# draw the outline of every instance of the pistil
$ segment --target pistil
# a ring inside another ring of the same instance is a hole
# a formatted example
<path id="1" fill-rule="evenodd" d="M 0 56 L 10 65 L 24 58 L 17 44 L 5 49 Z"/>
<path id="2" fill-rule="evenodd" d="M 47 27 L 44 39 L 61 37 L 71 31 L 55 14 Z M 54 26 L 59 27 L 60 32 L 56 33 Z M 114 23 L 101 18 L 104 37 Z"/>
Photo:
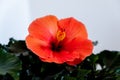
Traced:
<path id="1" fill-rule="evenodd" d="M 52 46 L 52 50 L 55 51 L 60 51 L 62 47 L 62 41 L 65 39 L 66 35 L 65 31 L 63 30 L 58 30 L 56 36 L 57 41 L 54 43 L 53 41 Z"/>

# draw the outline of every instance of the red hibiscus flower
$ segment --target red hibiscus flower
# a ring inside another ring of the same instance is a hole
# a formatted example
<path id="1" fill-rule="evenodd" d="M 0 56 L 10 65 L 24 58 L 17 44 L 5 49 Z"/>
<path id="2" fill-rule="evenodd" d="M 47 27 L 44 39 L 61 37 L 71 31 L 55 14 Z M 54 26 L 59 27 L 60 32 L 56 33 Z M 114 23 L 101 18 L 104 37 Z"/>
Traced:
<path id="1" fill-rule="evenodd" d="M 84 24 L 78 21 L 72 17 L 59 20 L 55 17 L 57 16 L 49 15 L 47 16 L 34 20 L 30 25 L 28 31 L 29 31 L 29 35 L 26 38 L 26 44 L 28 48 L 38 56 L 39 56 L 40 59 L 45 62 L 53 62 L 59 64 L 66 63 L 70 65 L 74 65 L 78 64 L 82 61 L 88 56 L 92 53 L 93 47 L 92 41 L 88 40 L 88 35 L 85 27 Z"/>

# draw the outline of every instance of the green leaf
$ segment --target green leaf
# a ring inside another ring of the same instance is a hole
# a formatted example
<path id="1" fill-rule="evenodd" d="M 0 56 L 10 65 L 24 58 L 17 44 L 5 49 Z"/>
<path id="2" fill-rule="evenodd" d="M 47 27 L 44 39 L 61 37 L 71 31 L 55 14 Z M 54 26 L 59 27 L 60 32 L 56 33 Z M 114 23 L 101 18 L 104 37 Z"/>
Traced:
<path id="1" fill-rule="evenodd" d="M 18 40 L 18 41 L 12 38 L 11 38 L 7 46 L 7 48 L 10 52 L 11 53 L 12 53 L 19 56 L 22 52 L 24 55 L 27 54 L 28 50 L 27 48 L 24 40 Z"/>
<path id="2" fill-rule="evenodd" d="M 116 56 L 113 61 L 111 65 L 111 68 L 114 69 L 119 67 L 120 70 L 120 53 L 119 51 L 116 55 Z"/>
<path id="3" fill-rule="evenodd" d="M 99 57 L 97 55 L 93 54 L 88 57 L 88 58 L 93 65 L 96 61 L 97 61 Z"/>
<path id="4" fill-rule="evenodd" d="M 77 80 L 77 78 L 69 76 L 66 76 L 62 79 L 65 80 Z"/>
<path id="5" fill-rule="evenodd" d="M 85 78 L 87 75 L 88 74 L 92 71 L 91 70 L 79 69 L 78 70 L 77 78 L 79 78 L 81 80 L 85 80 Z"/>
<path id="6" fill-rule="evenodd" d="M 0 75 L 5 75 L 6 73 L 10 73 L 8 74 L 12 75 L 12 78 L 13 76 L 15 80 L 19 80 L 19 73 L 18 75 L 20 68 L 21 70 L 21 64 L 18 58 L 19 57 L 17 57 L 14 55 L 9 54 L 4 50 L 1 48 L 0 49 Z"/>
<path id="7" fill-rule="evenodd" d="M 115 80 L 120 80 L 120 75 L 119 77 Z"/>
<path id="8" fill-rule="evenodd" d="M 99 57 L 100 60 L 98 61 L 101 61 L 101 64 L 103 62 L 102 66 L 103 65 L 106 66 L 108 68 L 115 68 L 115 66 L 120 66 L 120 53 L 116 51 L 112 51 L 104 50 L 106 51 L 102 51 L 99 55 L 98 53 Z"/>

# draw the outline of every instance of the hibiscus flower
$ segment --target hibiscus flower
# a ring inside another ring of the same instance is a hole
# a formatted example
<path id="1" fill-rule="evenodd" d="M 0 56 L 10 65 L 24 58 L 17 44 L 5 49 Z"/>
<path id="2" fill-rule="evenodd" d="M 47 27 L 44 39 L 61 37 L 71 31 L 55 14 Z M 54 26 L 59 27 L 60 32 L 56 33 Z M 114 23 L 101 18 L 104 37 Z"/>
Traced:
<path id="1" fill-rule="evenodd" d="M 31 23 L 28 30 L 29 31 L 29 35 L 26 38 L 26 44 L 28 48 L 29 49 L 38 56 L 42 61 L 51 63 L 53 62 L 59 64 L 66 63 L 70 65 L 74 65 L 78 64 L 82 61 L 88 56 L 92 54 L 93 46 L 92 41 L 88 39 L 88 35 L 84 24 L 81 22 L 72 17 L 67 18 L 59 20 L 58 20 L 56 16 L 52 15 L 48 15 L 40 18 L 38 18 Z"/>

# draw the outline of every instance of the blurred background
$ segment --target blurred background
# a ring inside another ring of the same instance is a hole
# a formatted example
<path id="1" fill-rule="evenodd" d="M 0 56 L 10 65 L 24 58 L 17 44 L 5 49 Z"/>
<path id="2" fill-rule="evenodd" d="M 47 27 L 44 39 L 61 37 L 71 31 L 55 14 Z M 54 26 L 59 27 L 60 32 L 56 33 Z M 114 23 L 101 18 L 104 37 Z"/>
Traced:
<path id="1" fill-rule="evenodd" d="M 95 46 L 94 51 L 94 53 L 97 53 L 101 51 L 102 50 L 108 49 L 109 50 L 116 50 L 120 51 L 120 0 L 0 0 L 0 43 L 5 44 L 8 42 L 10 37 L 12 37 L 19 40 L 24 40 L 28 32 L 27 30 L 29 25 L 31 22 L 32 21 L 37 18 L 43 16 L 50 14 L 56 15 L 59 19 L 69 17 L 74 17 L 79 20 L 83 22 L 86 26 L 89 35 L 89 39 L 90 39 L 93 41 L 97 41 L 99 42 L 97 46 Z"/>

